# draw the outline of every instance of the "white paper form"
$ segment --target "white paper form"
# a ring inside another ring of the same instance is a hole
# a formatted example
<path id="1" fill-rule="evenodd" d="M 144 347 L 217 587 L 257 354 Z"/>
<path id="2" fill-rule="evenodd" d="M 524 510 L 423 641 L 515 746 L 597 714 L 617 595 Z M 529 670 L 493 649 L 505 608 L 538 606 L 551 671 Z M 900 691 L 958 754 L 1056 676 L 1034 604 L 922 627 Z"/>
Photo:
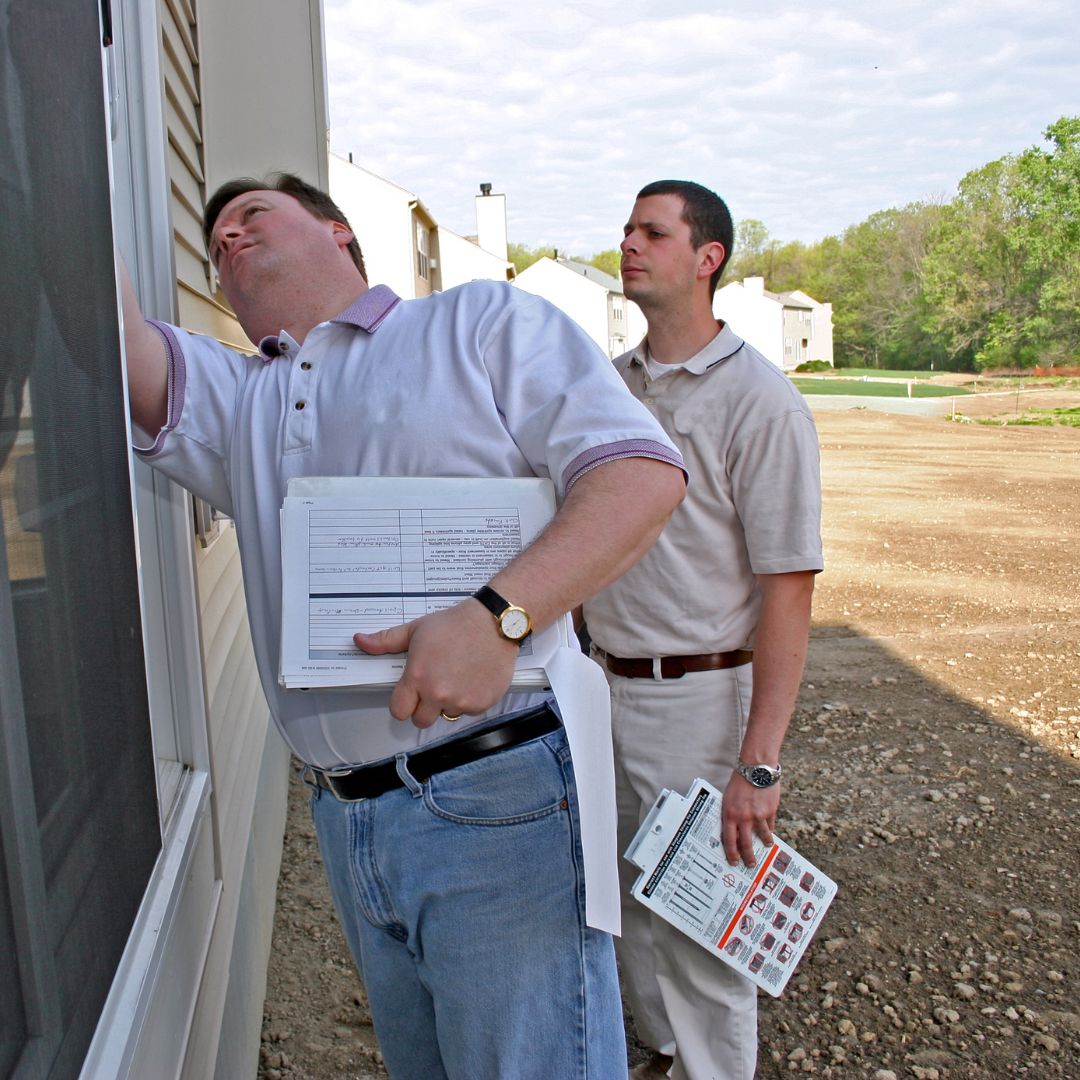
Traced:
<path id="1" fill-rule="evenodd" d="M 352 640 L 353 633 L 378 631 L 457 604 L 484 584 L 535 538 L 554 513 L 554 490 L 550 480 L 539 478 L 477 479 L 453 478 L 304 478 L 291 481 L 282 511 L 283 605 L 280 681 L 287 688 L 365 686 L 393 686 L 404 672 L 405 655 L 371 656 L 359 652 Z M 571 631 L 565 619 L 529 639 L 520 650 L 512 689 L 547 687 L 544 662 L 558 648 L 568 644 Z"/>
<path id="2" fill-rule="evenodd" d="M 755 866 L 729 865 L 719 840 L 722 794 L 704 780 L 696 779 L 686 796 L 663 790 L 624 855 L 643 871 L 631 889 L 635 898 L 771 995 L 779 997 L 838 890 L 835 882 L 777 836 L 769 846 L 754 838 Z"/>

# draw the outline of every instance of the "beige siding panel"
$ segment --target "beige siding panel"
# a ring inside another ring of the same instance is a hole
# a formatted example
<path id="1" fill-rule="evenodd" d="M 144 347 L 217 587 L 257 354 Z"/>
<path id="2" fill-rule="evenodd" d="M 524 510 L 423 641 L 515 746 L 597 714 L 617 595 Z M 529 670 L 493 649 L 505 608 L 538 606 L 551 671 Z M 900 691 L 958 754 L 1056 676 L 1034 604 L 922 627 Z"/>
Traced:
<path id="1" fill-rule="evenodd" d="M 179 322 L 185 327 L 195 332 L 207 334 L 238 350 L 254 354 L 257 350 L 240 328 L 234 316 L 199 290 L 187 287 L 181 281 L 178 295 Z"/>
<path id="2" fill-rule="evenodd" d="M 171 22 L 176 32 L 177 37 L 181 40 L 191 65 L 196 66 L 198 62 L 197 52 L 194 40 L 194 30 L 195 18 L 192 9 L 173 0 L 164 0 L 164 6 L 163 17 L 166 10 L 171 16 Z"/>
<path id="3" fill-rule="evenodd" d="M 185 169 L 196 182 L 201 183 L 203 179 L 201 164 L 201 150 L 197 134 L 193 137 L 184 117 L 179 114 L 171 106 L 167 108 L 168 139 L 170 148 L 180 159 Z"/>
<path id="4" fill-rule="evenodd" d="M 181 93 L 181 88 L 193 102 L 198 103 L 200 98 L 195 70 L 196 66 L 189 55 L 177 27 L 171 18 L 162 18 L 162 25 L 166 83 L 172 82 L 174 78 L 178 81 L 177 93 Z"/>
<path id="5" fill-rule="evenodd" d="M 189 1039 L 183 1077 L 200 1080 L 214 1075 L 214 1065 L 222 1035 L 222 1016 L 232 977 L 260 986 L 270 932 L 259 935 L 257 955 L 240 960 L 239 970 L 233 966 L 245 874 L 251 875 L 256 840 L 254 814 L 259 791 L 259 772 L 265 764 L 268 745 L 269 711 L 259 682 L 246 615 L 237 536 L 233 527 L 225 526 L 210 548 L 199 549 L 195 558 L 203 641 L 208 733 L 210 738 L 221 886 L 221 900 Z M 268 847 L 268 864 L 261 868 L 262 879 L 271 881 L 269 892 L 259 900 L 266 908 L 261 921 L 270 923 L 272 910 L 272 882 L 280 856 L 280 828 L 284 818 L 284 795 L 280 795 L 274 808 L 274 842 Z M 241 1018 L 233 1013 L 227 1042 L 243 1039 L 249 1064 L 254 1067 L 258 1048 L 258 1027 L 245 1021 L 243 1034 L 233 1027 Z M 181 287 L 177 295 L 204 318 L 230 322 L 216 304 Z M 272 762 L 282 768 L 286 759 L 275 742 Z M 259 967 L 249 974 L 244 964 L 255 962 Z M 187 318 L 181 302 L 181 321 L 193 325 Z"/>
<path id="6" fill-rule="evenodd" d="M 241 663 L 242 657 L 235 653 L 237 639 L 246 647 L 248 634 L 242 584 L 237 575 L 220 584 L 205 610 L 203 616 L 205 650 L 206 654 L 205 673 L 208 696 L 216 699 L 223 693 L 229 693 L 228 679 L 236 666 Z"/>
<path id="7" fill-rule="evenodd" d="M 287 750 L 275 731 L 268 730 L 252 815 L 252 837 L 248 852 L 248 860 L 237 903 L 244 917 L 236 922 L 227 998 L 216 1010 L 223 1018 L 215 1068 L 204 1067 L 190 1075 L 197 1080 L 210 1076 L 225 1078 L 252 1076 L 259 1052 L 265 982 L 265 958 L 271 942 L 277 877 L 280 866 L 289 775 Z"/>
<path id="8" fill-rule="evenodd" d="M 206 292 L 204 263 L 194 255 L 190 251 L 182 242 L 174 245 L 174 252 L 177 276 L 181 282 L 188 284 L 194 289 Z"/>
<path id="9" fill-rule="evenodd" d="M 197 204 L 192 204 L 189 199 L 189 195 L 179 186 L 175 184 L 170 184 L 170 189 L 173 200 L 174 209 L 184 213 L 184 219 L 193 222 L 198 230 L 198 241 L 197 248 L 200 258 L 206 251 L 202 238 L 201 225 L 202 216 Z"/>
<path id="10" fill-rule="evenodd" d="M 193 140 L 201 144 L 202 140 L 201 129 L 201 122 L 196 104 L 188 94 L 178 92 L 176 79 L 167 82 L 165 87 L 168 124 L 172 127 L 174 115 L 177 123 L 185 128 Z"/>
<path id="11" fill-rule="evenodd" d="M 287 800 L 288 754 L 276 733 L 268 728 L 261 752 L 261 766 L 249 789 L 255 796 L 238 825 L 247 825 L 249 835 L 242 860 L 243 875 L 224 890 L 200 997 L 200 1007 L 193 1024 L 182 1075 L 183 1080 L 199 1080 L 253 1077 L 257 1071 L 267 957 L 271 940 L 277 877 L 280 865 Z"/>
<path id="12" fill-rule="evenodd" d="M 199 43 L 205 106 L 203 113 L 204 159 L 208 187 L 212 189 L 231 177 L 249 175 L 260 176 L 270 169 L 294 171 L 325 189 L 327 185 L 327 120 L 325 96 L 321 0 L 233 0 L 227 5 L 218 1 L 199 4 Z"/>
<path id="13" fill-rule="evenodd" d="M 197 46 L 190 9 L 175 0 L 162 0 L 160 7 L 161 17 L 167 130 L 168 134 L 167 167 L 170 178 L 177 275 L 180 281 L 198 291 L 207 292 L 209 288 L 208 267 L 201 231 L 201 213 L 204 197 L 204 177 Z"/>
<path id="14" fill-rule="evenodd" d="M 202 241 L 201 228 L 198 222 L 185 215 L 179 213 L 179 208 L 174 203 L 174 238 L 178 244 L 182 244 L 189 254 L 195 259 L 199 266 L 199 273 L 195 281 L 201 291 L 206 291 L 207 287 L 206 262 L 204 256 L 205 247 Z"/>
<path id="15" fill-rule="evenodd" d="M 170 141 L 167 148 L 167 161 L 170 172 L 170 188 L 180 196 L 180 205 L 186 214 L 196 221 L 200 221 L 204 202 L 203 190 L 200 177 L 190 171 L 185 160 L 179 155 L 174 144 Z M 176 209 L 175 200 L 172 207 Z"/>

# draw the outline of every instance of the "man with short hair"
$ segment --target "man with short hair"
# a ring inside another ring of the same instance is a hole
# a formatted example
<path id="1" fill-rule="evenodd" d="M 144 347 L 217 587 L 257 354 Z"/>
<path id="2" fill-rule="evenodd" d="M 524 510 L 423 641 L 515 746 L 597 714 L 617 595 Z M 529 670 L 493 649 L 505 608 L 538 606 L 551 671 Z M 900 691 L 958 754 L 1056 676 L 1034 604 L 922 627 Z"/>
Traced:
<path id="1" fill-rule="evenodd" d="M 384 286 L 369 288 L 351 227 L 329 197 L 294 177 L 232 182 L 210 199 L 204 228 L 223 291 L 259 353 L 250 357 L 177 327 L 144 321 L 124 273 L 124 316 L 132 417 L 146 435 L 139 448 L 145 459 L 235 519 L 261 684 L 283 736 L 314 778 L 312 807 L 330 885 L 345 934 L 366 983 L 378 1038 L 391 1076 L 416 1079 L 616 1077 L 627 1066 L 611 937 L 586 925 L 578 798 L 565 734 L 550 693 L 507 693 L 522 634 L 502 617 L 508 608 L 540 631 L 626 569 L 648 548 L 685 490 L 682 462 L 674 447 L 579 328 L 549 305 L 504 283 L 481 282 L 405 303 Z M 394 691 L 286 691 L 276 681 L 281 618 L 280 508 L 290 478 L 306 476 L 552 477 L 560 507 L 544 532 L 472 598 L 394 629 L 354 637 L 366 653 L 407 653 L 406 668 Z"/>
<path id="2" fill-rule="evenodd" d="M 655 546 L 625 575 L 584 605 L 595 656 L 606 666 L 611 690 L 620 847 L 624 851 L 661 788 L 684 791 L 699 776 L 724 791 L 721 837 L 728 862 L 753 864 L 753 838 L 770 841 L 780 796 L 780 754 L 805 662 L 814 574 L 821 570 L 819 451 L 813 420 L 801 396 L 781 371 L 712 315 L 712 296 L 732 249 L 733 223 L 724 201 L 703 186 L 683 181 L 660 181 L 642 188 L 623 233 L 621 269 L 625 293 L 647 316 L 647 338 L 614 363 L 634 395 L 646 405 L 679 447 L 691 477 L 686 499 L 668 522 Z M 654 1052 L 631 1076 L 750 1080 L 756 1065 L 756 995 L 754 985 L 629 896 L 637 871 L 623 864 L 623 936 L 617 946 L 626 993 L 639 1035 Z"/>

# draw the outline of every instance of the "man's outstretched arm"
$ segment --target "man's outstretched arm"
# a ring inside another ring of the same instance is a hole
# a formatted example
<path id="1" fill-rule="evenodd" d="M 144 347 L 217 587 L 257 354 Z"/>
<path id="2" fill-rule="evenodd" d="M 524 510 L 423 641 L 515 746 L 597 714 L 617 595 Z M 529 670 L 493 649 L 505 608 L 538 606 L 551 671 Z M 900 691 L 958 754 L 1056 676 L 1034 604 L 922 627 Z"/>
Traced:
<path id="1" fill-rule="evenodd" d="M 126 361 L 129 392 L 129 403 L 132 421 L 149 434 L 154 435 L 166 424 L 168 401 L 168 381 L 167 361 L 164 343 L 161 336 L 144 320 L 126 264 L 121 258 L 120 264 Z"/>
<path id="2" fill-rule="evenodd" d="M 581 476 L 543 534 L 492 579 L 491 585 L 500 595 L 529 612 L 536 630 L 541 630 L 622 575 L 651 547 L 686 491 L 681 469 L 658 460 L 633 456 L 608 462 Z M 354 635 L 357 646 L 369 653 L 409 652 L 405 671 L 390 699 L 390 712 L 401 721 L 410 717 L 417 727 L 429 727 L 442 711 L 449 715 L 481 713 L 503 697 L 510 683 L 519 647 L 499 636 L 490 612 L 472 597 L 454 607 L 379 633 Z"/>

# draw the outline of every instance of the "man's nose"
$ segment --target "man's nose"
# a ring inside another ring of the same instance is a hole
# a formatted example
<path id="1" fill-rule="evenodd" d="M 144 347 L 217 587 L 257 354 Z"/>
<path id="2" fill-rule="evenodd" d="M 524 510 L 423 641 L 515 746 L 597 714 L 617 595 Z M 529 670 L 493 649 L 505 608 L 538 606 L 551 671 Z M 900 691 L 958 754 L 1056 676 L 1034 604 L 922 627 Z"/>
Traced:
<path id="1" fill-rule="evenodd" d="M 624 237 L 620 245 L 620 250 L 625 254 L 637 250 L 637 246 L 634 240 L 634 234 L 632 233 Z"/>
<path id="2" fill-rule="evenodd" d="M 241 229 L 239 225 L 234 223 L 227 223 L 220 228 L 217 237 L 217 245 L 220 250 L 227 251 L 232 241 L 238 238 L 241 234 Z"/>

